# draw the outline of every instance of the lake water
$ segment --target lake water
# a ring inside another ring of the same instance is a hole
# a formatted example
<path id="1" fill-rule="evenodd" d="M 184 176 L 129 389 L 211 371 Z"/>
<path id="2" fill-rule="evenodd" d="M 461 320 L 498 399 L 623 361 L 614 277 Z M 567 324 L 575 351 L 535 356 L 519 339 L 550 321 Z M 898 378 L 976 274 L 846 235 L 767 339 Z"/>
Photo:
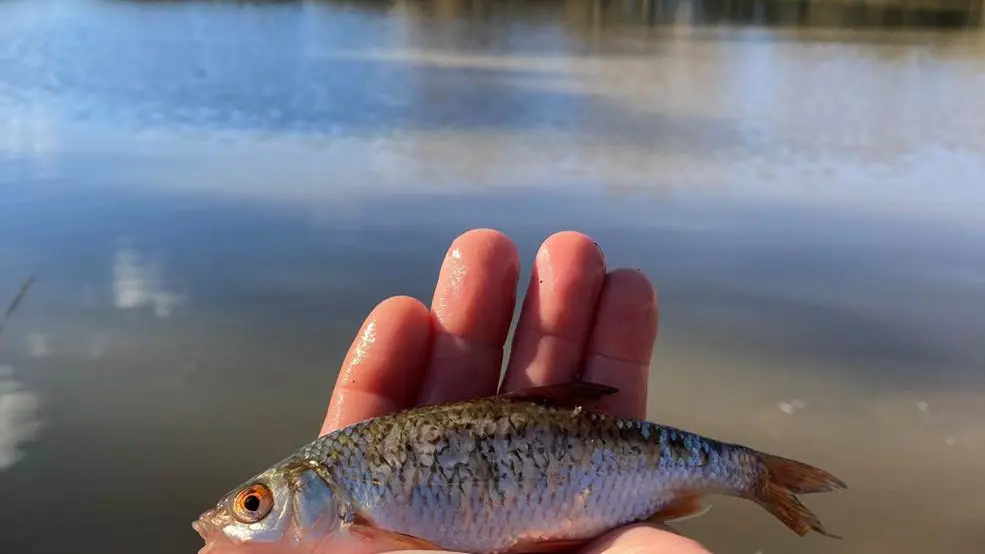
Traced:
<path id="1" fill-rule="evenodd" d="M 660 288 L 662 325 L 652 373 L 650 418 L 817 463 L 848 481 L 850 490 L 805 500 L 843 541 L 794 535 L 752 503 L 717 499 L 709 515 L 680 526 L 717 553 L 892 554 L 983 551 L 985 542 L 985 78 L 985 34 L 973 29 L 812 27 L 685 24 L 699 8 L 688 3 L 658 14 L 627 3 L 259 3 L 6 0 L 0 4 L 0 295 L 13 295 L 28 275 L 40 276 L 0 338 L 0 553 L 192 553 L 201 545 L 189 522 L 229 487 L 315 436 L 347 344 L 370 307 L 391 294 L 428 298 L 448 241 L 468 227 L 495 226 L 515 237 L 527 262 L 542 239 L 559 229 L 580 229 L 602 242 L 610 264 L 641 267 Z"/>

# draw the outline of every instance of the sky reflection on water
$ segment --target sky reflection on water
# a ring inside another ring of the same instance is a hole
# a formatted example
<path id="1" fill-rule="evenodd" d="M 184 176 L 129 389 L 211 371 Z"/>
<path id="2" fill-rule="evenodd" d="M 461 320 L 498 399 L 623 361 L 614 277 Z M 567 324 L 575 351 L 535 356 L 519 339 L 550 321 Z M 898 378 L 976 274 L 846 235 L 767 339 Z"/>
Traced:
<path id="1" fill-rule="evenodd" d="M 363 315 L 386 295 L 409 294 L 427 300 L 448 241 L 470 226 L 497 226 L 515 237 L 526 262 L 546 235 L 563 227 L 583 230 L 602 242 L 610 264 L 641 267 L 660 287 L 662 327 L 652 377 L 651 418 L 813 461 L 850 482 L 847 494 L 810 500 L 828 526 L 847 537 L 841 543 L 791 536 L 756 508 L 726 501 L 684 529 L 718 552 L 969 552 L 985 543 L 981 487 L 972 478 L 985 454 L 985 218 L 985 118 L 979 98 L 985 84 L 982 34 L 577 26 L 555 6 L 472 18 L 324 3 L 267 4 L 63 2 L 0 4 L 0 134 L 0 294 L 37 272 L 39 280 L 0 337 L 0 482 L 16 503 L 0 504 L 0 552 L 47 553 L 85 548 L 153 554 L 197 548 L 189 520 L 230 485 L 314 436 L 340 360 Z M 39 518 L 62 508 L 64 495 L 100 499 L 103 508 Z M 266 405 L 263 417 L 244 417 L 243 405 Z"/>

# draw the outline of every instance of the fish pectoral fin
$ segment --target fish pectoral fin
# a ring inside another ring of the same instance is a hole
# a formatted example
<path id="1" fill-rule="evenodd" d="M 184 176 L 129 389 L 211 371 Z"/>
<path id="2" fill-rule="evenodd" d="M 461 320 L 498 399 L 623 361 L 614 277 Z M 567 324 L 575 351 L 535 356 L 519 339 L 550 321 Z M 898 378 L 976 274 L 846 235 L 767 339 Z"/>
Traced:
<path id="1" fill-rule="evenodd" d="M 582 539 L 572 539 L 568 540 L 545 540 L 541 541 L 531 540 L 521 540 L 508 550 L 508 554 L 559 554 L 576 550 L 588 543 L 588 540 Z"/>
<path id="2" fill-rule="evenodd" d="M 513 400 L 534 402 L 562 407 L 575 407 L 598 400 L 603 397 L 616 393 L 619 389 L 605 385 L 589 382 L 573 381 L 573 382 L 522 389 L 498 395 L 502 398 Z"/>
<path id="3" fill-rule="evenodd" d="M 445 549 L 424 539 L 394 531 L 382 529 L 367 523 L 356 522 L 347 527 L 351 534 L 363 540 L 369 541 L 380 546 L 380 552 L 400 550 L 429 550 L 440 551 Z"/>
<path id="4" fill-rule="evenodd" d="M 677 522 L 704 516 L 712 507 L 703 505 L 699 495 L 686 495 L 675 500 L 648 518 L 647 520 L 653 523 L 664 523 Z"/>

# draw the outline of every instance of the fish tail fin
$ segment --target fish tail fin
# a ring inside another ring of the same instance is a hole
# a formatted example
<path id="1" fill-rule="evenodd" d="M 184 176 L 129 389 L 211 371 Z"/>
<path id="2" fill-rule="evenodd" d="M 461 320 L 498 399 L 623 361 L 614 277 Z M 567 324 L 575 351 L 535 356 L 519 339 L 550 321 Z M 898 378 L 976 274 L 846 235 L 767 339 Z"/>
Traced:
<path id="1" fill-rule="evenodd" d="M 801 462 L 781 457 L 757 452 L 757 456 L 765 469 L 754 491 L 752 499 L 792 530 L 802 536 L 813 530 L 820 534 L 837 539 L 841 537 L 828 532 L 814 513 L 800 502 L 796 495 L 824 492 L 848 488 L 845 483 L 828 472 Z"/>
<path id="2" fill-rule="evenodd" d="M 767 470 L 766 477 L 771 484 L 785 489 L 794 494 L 807 494 L 846 489 L 847 485 L 843 481 L 826 471 L 802 462 L 778 456 L 762 453 L 756 454 Z"/>

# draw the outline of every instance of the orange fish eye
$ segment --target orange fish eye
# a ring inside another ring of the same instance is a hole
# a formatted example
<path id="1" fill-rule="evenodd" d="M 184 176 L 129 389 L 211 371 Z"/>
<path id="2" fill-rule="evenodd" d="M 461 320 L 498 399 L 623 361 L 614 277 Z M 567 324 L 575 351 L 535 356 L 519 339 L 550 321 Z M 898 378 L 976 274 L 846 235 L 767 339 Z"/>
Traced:
<path id="1" fill-rule="evenodd" d="M 273 494 L 267 486 L 260 484 L 253 484 L 241 490 L 232 501 L 232 514 L 236 519 L 242 523 L 249 524 L 255 523 L 263 519 L 272 510 L 274 501 Z"/>

